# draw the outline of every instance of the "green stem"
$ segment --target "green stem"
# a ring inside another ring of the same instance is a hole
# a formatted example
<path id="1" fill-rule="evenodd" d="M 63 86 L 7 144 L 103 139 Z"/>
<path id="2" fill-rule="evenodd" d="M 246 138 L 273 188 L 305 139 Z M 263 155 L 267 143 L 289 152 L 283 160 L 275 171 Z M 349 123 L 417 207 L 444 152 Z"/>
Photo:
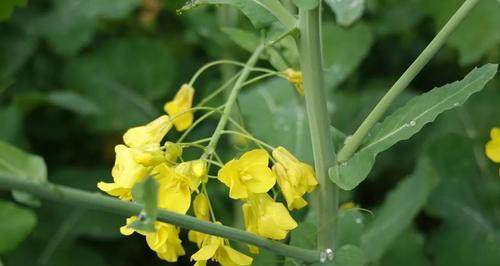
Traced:
<path id="1" fill-rule="evenodd" d="M 124 201 L 114 198 L 80 190 L 64 186 L 57 185 L 46 182 L 42 183 L 33 182 L 27 179 L 1 174 L 0 175 L 0 187 L 23 191 L 34 195 L 38 197 L 58 202 L 62 202 L 90 209 L 98 210 L 123 215 L 128 217 L 138 214 L 143 209 L 142 205 L 132 202 Z M 319 260 L 320 252 L 291 246 L 285 244 L 260 237 L 242 230 L 201 220 L 194 217 L 164 210 L 158 210 L 158 220 L 164 222 L 180 226 L 186 229 L 193 230 L 254 245 L 267 249 L 277 254 L 296 258 L 310 262 L 315 262 Z"/>
<path id="2" fill-rule="evenodd" d="M 327 110 L 326 99 L 324 88 L 324 83 L 320 37 L 320 30 L 319 7 L 311 10 L 300 10 L 300 46 L 301 68 L 304 80 L 306 106 L 309 123 L 314 159 L 316 175 L 319 183 L 318 196 L 316 205 L 318 220 L 318 247 L 322 250 L 329 248 L 334 249 L 334 243 L 335 227 L 331 222 L 335 217 L 338 207 L 338 189 L 328 178 L 328 169 L 334 165 L 335 161 L 335 157 L 334 148 L 329 127 L 330 123 Z"/>
<path id="3" fill-rule="evenodd" d="M 256 63 L 258 59 L 260 54 L 266 46 L 261 45 L 254 51 L 252 55 L 247 62 L 240 75 L 236 81 L 230 94 L 225 104 L 225 107 L 217 126 L 209 143 L 207 146 L 207 151 L 202 155 L 202 159 L 204 159 L 214 151 L 221 136 L 223 131 L 225 128 L 230 117 L 232 109 L 235 104 L 237 100 L 237 97 L 242 86 L 248 77 L 253 67 Z"/>
<path id="4" fill-rule="evenodd" d="M 347 160 L 354 154 L 361 144 L 364 138 L 385 113 L 389 107 L 396 98 L 408 85 L 444 44 L 450 35 L 457 27 L 460 23 L 478 2 L 478 0 L 466 0 L 429 44 L 409 67 L 389 90 L 365 119 L 360 126 L 352 136 L 346 143 L 344 147 L 338 152 L 338 161 L 342 162 Z"/>

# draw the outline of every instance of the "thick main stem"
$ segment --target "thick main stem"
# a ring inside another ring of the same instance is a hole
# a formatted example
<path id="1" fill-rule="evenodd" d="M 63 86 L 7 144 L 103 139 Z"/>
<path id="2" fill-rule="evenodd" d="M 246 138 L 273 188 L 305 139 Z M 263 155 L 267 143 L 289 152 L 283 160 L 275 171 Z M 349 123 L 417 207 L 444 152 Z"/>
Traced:
<path id="1" fill-rule="evenodd" d="M 143 209 L 142 205 L 132 202 L 123 201 L 111 197 L 62 186 L 56 185 L 49 183 L 38 183 L 18 177 L 0 174 L 0 187 L 27 192 L 41 198 L 78 206 L 83 208 L 103 211 L 123 215 L 129 217 L 137 214 Z M 242 242 L 258 246 L 269 250 L 277 254 L 302 260 L 309 262 L 315 262 L 319 261 L 320 255 L 319 251 L 311 250 L 290 246 L 285 244 L 260 237 L 242 230 L 209 222 L 201 220 L 191 216 L 184 215 L 169 211 L 163 210 L 158 210 L 158 220 L 164 222 L 180 226 L 186 229 L 193 230 Z"/>
<path id="2" fill-rule="evenodd" d="M 467 0 L 462 5 L 449 20 L 441 30 L 410 66 L 402 75 L 378 103 L 345 145 L 338 153 L 338 161 L 341 162 L 348 160 L 360 146 L 364 138 L 385 113 L 391 104 L 396 98 L 408 85 L 444 44 L 450 35 L 478 2 L 480 0 Z"/>
<path id="3" fill-rule="evenodd" d="M 333 143 L 330 134 L 328 113 L 324 88 L 324 83 L 320 37 L 320 22 L 319 7 L 311 10 L 300 10 L 300 46 L 301 68 L 304 80 L 306 106 L 311 136 L 316 174 L 319 184 L 316 203 L 318 223 L 318 247 L 322 250 L 329 248 L 334 248 L 335 225 L 331 222 L 335 220 L 338 205 L 338 190 L 334 184 L 328 179 L 328 169 L 334 165 L 335 161 L 335 156 Z"/>
<path id="4" fill-rule="evenodd" d="M 240 90 L 242 86 L 250 74 L 251 70 L 256 63 L 258 59 L 260 54 L 266 46 L 261 45 L 254 51 L 252 55 L 247 62 L 244 67 L 241 74 L 236 81 L 226 102 L 224 110 L 212 137 L 207 147 L 207 152 L 203 154 L 202 158 L 204 159 L 214 151 L 221 136 L 223 130 L 224 130 L 231 115 L 232 110 L 235 104 Z"/>

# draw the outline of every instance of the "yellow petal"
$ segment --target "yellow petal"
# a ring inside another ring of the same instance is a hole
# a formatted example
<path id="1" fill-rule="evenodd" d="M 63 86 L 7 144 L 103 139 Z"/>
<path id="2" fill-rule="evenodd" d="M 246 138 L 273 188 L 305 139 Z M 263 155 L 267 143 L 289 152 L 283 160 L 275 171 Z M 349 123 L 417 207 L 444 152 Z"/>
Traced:
<path id="1" fill-rule="evenodd" d="M 259 165 L 251 168 L 247 170 L 248 174 L 253 177 L 252 178 L 244 182 L 245 184 L 252 193 L 266 193 L 275 185 L 276 181 L 276 177 L 274 173 L 265 165 Z"/>
<path id="2" fill-rule="evenodd" d="M 238 199 L 247 198 L 249 194 L 248 193 L 247 187 L 238 179 L 237 180 L 236 178 L 231 180 L 229 197 L 233 199 Z"/>
<path id="3" fill-rule="evenodd" d="M 112 175 L 116 184 L 121 187 L 126 188 L 131 188 L 138 182 L 142 181 L 146 177 L 148 173 L 150 168 L 145 167 L 134 160 L 132 150 L 126 146 L 122 144 L 115 146 L 115 150 L 116 156 L 115 163 L 112 170 Z"/>
<path id="4" fill-rule="evenodd" d="M 239 178 L 239 173 L 238 168 L 239 170 L 239 164 L 237 160 L 231 160 L 222 167 L 218 172 L 218 179 L 227 186 L 231 188 L 232 178 Z"/>
<path id="5" fill-rule="evenodd" d="M 251 264 L 253 260 L 252 258 L 242 253 L 235 250 L 229 246 L 225 245 L 223 246 L 222 246 L 220 250 L 220 254 L 218 257 L 219 262 L 223 265 L 240 265 L 242 266 L 251 265 Z"/>
<path id="6" fill-rule="evenodd" d="M 193 88 L 187 84 L 183 84 L 172 101 L 166 103 L 164 107 L 165 112 L 172 116 L 173 122 L 175 126 L 178 131 L 183 131 L 191 126 L 194 117 L 192 111 L 188 111 L 191 109 L 194 95 L 194 88 Z"/>
<path id="7" fill-rule="evenodd" d="M 487 157 L 494 162 L 499 163 L 500 163 L 500 138 L 490 140 L 485 146 L 485 149 Z"/>
<path id="8" fill-rule="evenodd" d="M 500 128 L 495 128 L 497 127 L 493 128 L 492 128 L 490 132 L 491 139 L 493 140 L 500 139 Z"/>
<path id="9" fill-rule="evenodd" d="M 124 235 L 128 236 L 134 233 L 136 231 L 133 229 L 127 226 L 134 222 L 137 218 L 136 216 L 133 216 L 126 219 L 126 224 L 124 226 L 120 227 L 120 232 L 123 236 Z"/>
<path id="10" fill-rule="evenodd" d="M 111 183 L 99 182 L 97 185 L 98 188 L 103 191 L 109 194 L 109 195 L 118 197 L 123 200 L 131 200 L 132 198 L 131 193 L 131 189 L 129 188 L 124 188 L 120 186 L 115 183 Z"/>
<path id="11" fill-rule="evenodd" d="M 210 214 L 209 209 L 208 200 L 205 194 L 201 193 L 195 197 L 195 198 L 193 202 L 194 208 L 194 213 L 197 218 L 200 219 L 208 221 L 210 220 Z"/>
<path id="12" fill-rule="evenodd" d="M 206 261 L 210 259 L 214 256 L 216 252 L 219 247 L 218 245 L 205 245 L 197 252 L 191 256 L 191 259 L 197 261 Z"/>
<path id="13" fill-rule="evenodd" d="M 191 202 L 191 192 L 188 186 L 183 184 L 174 183 L 166 185 L 161 185 L 165 183 L 161 181 L 159 190 L 158 201 L 158 207 L 164 209 L 182 214 L 186 214 L 190 206 Z"/>
<path id="14" fill-rule="evenodd" d="M 172 124 L 169 117 L 167 115 L 163 115 L 146 125 L 132 128 L 130 129 L 124 134 L 123 139 L 125 144 L 130 147 L 139 147 L 144 146 L 150 144 L 160 143 L 161 141 L 171 128 Z"/>
<path id="15" fill-rule="evenodd" d="M 263 165 L 267 166 L 269 162 L 269 156 L 267 152 L 265 150 L 261 149 L 255 149 L 250 151 L 243 154 L 238 161 L 241 166 L 241 167 L 245 167 L 247 168 L 258 165 Z"/>

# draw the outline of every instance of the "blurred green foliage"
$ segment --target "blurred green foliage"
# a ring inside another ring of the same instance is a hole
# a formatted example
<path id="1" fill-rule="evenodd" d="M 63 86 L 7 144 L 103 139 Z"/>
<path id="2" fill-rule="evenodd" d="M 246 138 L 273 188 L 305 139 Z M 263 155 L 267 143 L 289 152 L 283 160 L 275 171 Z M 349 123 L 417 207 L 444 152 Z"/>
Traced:
<path id="1" fill-rule="evenodd" d="M 127 0 L 33 0 L 28 2 L 11 0 L 0 3 L 0 36 L 0 140 L 42 156 L 47 164 L 49 181 L 91 191 L 97 191 L 96 182 L 110 178 L 110 170 L 114 159 L 113 146 L 121 142 L 121 134 L 129 127 L 145 123 L 161 113 L 163 103 L 204 63 L 221 58 L 245 60 L 251 43 L 236 43 L 231 40 L 258 36 L 251 22 L 232 8 L 218 9 L 208 6 L 198 7 L 178 15 L 175 11 L 185 5 L 183 0 L 152 1 L 160 5 L 148 5 L 151 1 Z M 443 115 L 409 141 L 402 142 L 378 157 L 374 169 L 359 189 L 341 194 L 343 202 L 352 201 L 362 208 L 374 212 L 352 209 L 339 215 L 339 238 L 342 243 L 361 246 L 370 265 L 419 265 L 492 266 L 500 264 L 500 190 L 499 167 L 485 158 L 484 147 L 491 127 L 500 126 L 500 79 L 498 74 L 483 92 L 476 94 L 463 106 Z M 357 13 L 337 15 L 325 4 L 323 32 L 323 44 L 330 116 L 334 126 L 350 135 L 383 94 L 432 38 L 462 1 L 456 0 L 366 0 L 361 20 L 352 22 Z M 121 237 L 117 229 L 126 221 L 123 217 L 81 209 L 54 202 L 43 202 L 41 207 L 30 210 L 17 204 L 7 203 L 13 196 L 6 192 L 0 192 L 0 262 L 7 266 L 38 265 L 97 265 L 164 265 L 139 236 Z M 448 42 L 392 108 L 403 105 L 413 96 L 462 78 L 476 65 L 500 62 L 500 1 L 483 0 L 451 37 Z M 251 133 L 274 145 L 283 145 L 303 160 L 313 162 L 303 100 L 286 81 L 273 78 L 243 90 L 239 104 L 242 117 Z M 227 199 L 225 187 L 210 184 L 215 209 L 223 224 L 241 224 L 237 208 Z M 197 82 L 195 101 L 210 93 L 227 75 L 227 69 L 215 69 Z M 304 223 L 290 236 L 292 244 L 312 248 L 309 238 L 316 230 L 312 224 Z M 279 265 L 284 259 L 264 251 L 256 259 L 254 265 Z M 197 129 L 193 137 L 209 136 L 216 123 L 215 118 Z M 227 142 L 220 144 L 225 159 L 241 152 L 241 148 Z M 360 250 L 347 245 L 340 258 L 347 260 Z M 314 219 L 314 213 L 298 212 L 296 219 Z M 190 255 L 195 250 L 184 235 L 186 250 Z M 185 255 L 177 265 L 190 265 L 189 257 Z M 269 53 L 272 65 L 277 67 L 276 56 Z M 19 244 L 33 227 L 31 234 Z"/>

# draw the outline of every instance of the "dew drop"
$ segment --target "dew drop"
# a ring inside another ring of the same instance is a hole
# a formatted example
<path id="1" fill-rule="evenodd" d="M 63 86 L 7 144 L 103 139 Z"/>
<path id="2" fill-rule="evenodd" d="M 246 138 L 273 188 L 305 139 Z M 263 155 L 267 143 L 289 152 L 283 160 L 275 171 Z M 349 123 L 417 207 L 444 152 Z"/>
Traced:
<path id="1" fill-rule="evenodd" d="M 458 102 L 456 102 L 452 105 L 456 107 L 460 105 Z"/>
<path id="2" fill-rule="evenodd" d="M 416 125 L 416 121 L 412 120 L 413 121 L 410 121 L 409 125 L 413 127 L 414 126 Z"/>
<path id="3" fill-rule="evenodd" d="M 347 166 L 347 162 L 342 162 L 341 165 L 341 167 L 346 167 Z"/>
<path id="4" fill-rule="evenodd" d="M 360 224 L 362 223 L 362 218 L 356 218 L 355 221 L 355 223 Z"/>

